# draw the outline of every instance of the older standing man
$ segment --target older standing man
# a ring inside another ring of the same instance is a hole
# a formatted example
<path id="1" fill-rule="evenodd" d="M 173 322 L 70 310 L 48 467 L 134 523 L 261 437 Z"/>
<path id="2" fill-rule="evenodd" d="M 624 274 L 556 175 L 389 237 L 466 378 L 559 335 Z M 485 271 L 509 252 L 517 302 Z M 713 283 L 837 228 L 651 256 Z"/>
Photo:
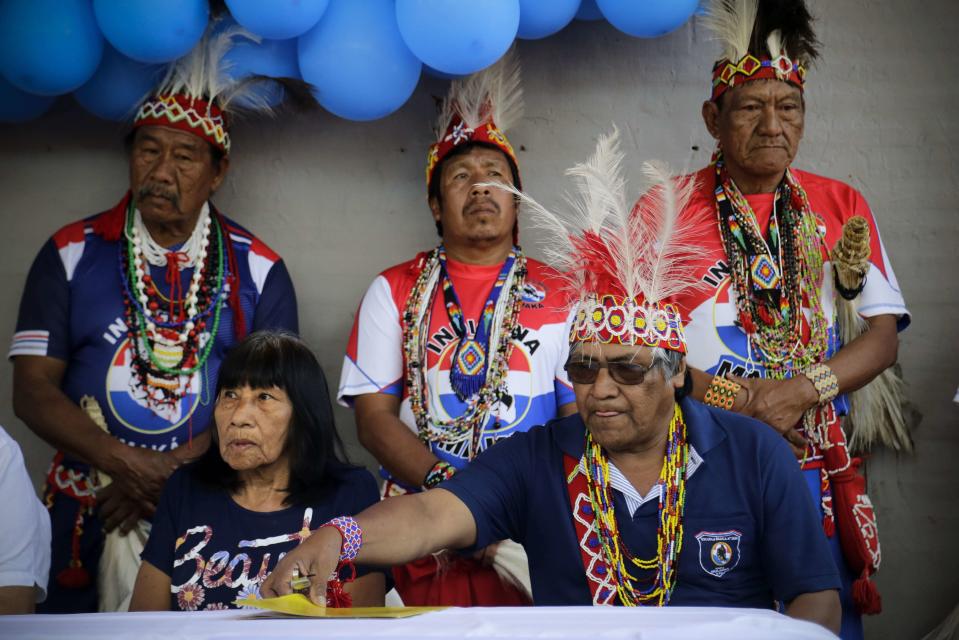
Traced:
<path id="1" fill-rule="evenodd" d="M 46 498 L 53 524 L 53 553 L 48 596 L 41 612 L 85 612 L 98 610 L 97 573 L 106 533 L 118 528 L 127 538 L 112 537 L 105 560 L 116 571 L 98 585 L 110 595 L 100 608 L 126 608 L 142 546 L 133 535 L 144 538 L 166 477 L 186 461 L 198 457 L 209 444 L 209 426 L 218 367 L 227 349 L 250 331 L 269 328 L 297 329 L 297 307 L 292 283 L 282 260 L 262 242 L 218 211 L 209 200 L 228 174 L 230 145 L 226 112 L 237 95 L 217 81 L 215 51 L 226 51 L 223 40 L 236 36 L 236 29 L 205 38 L 190 55 L 174 63 L 158 90 L 140 106 L 128 141 L 130 190 L 114 208 L 63 227 L 44 245 L 29 272 L 9 356 L 14 360 L 14 407 L 18 416 L 39 436 L 58 450 L 47 479 Z M 98 473 L 113 479 L 107 487 Z"/>
<path id="2" fill-rule="evenodd" d="M 862 476 L 855 472 L 860 460 L 851 458 L 839 418 L 847 412 L 846 394 L 864 386 L 896 361 L 898 332 L 909 324 L 909 315 L 864 196 L 844 183 L 792 167 L 804 130 L 806 73 L 819 48 L 805 3 L 795 0 L 714 0 L 706 20 L 723 46 L 722 58 L 714 64 L 712 97 L 701 108 L 706 127 L 718 144 L 713 164 L 694 175 L 698 187 L 683 217 L 690 230 L 687 240 L 701 255 L 696 270 L 703 287 L 677 299 L 686 324 L 694 397 L 708 404 L 748 415 L 768 423 L 788 440 L 801 463 L 843 579 L 843 638 L 862 638 L 860 612 L 876 614 L 882 604 L 869 576 L 878 568 L 880 555 L 875 519 Z M 835 281 L 829 253 L 842 235 L 844 224 L 857 215 L 869 225 L 871 250 L 864 284 L 859 291 L 846 291 Z M 856 339 L 842 345 L 835 317 L 839 295 L 851 300 L 868 329 Z"/>
<path id="3" fill-rule="evenodd" d="M 629 215 L 615 136 L 601 138 L 595 156 L 569 173 L 581 177 L 582 208 L 569 218 L 541 212 L 538 222 L 555 230 L 550 247 L 576 296 L 571 352 L 565 367 L 573 384 L 578 413 L 513 436 L 480 455 L 470 466 L 430 492 L 383 501 L 348 522 L 322 528 L 280 563 L 260 591 L 265 596 L 288 593 L 294 569 L 314 577 L 310 596 L 317 601 L 326 590 L 326 579 L 340 562 L 395 563 L 442 548 L 480 547 L 506 536 L 521 543 L 528 553 L 534 605 L 712 606 L 771 608 L 780 600 L 788 615 L 839 629 L 838 576 L 802 478 L 785 442 L 757 420 L 707 407 L 686 397 L 689 386 L 682 324 L 671 298 L 691 285 L 685 265 L 690 253 L 671 240 L 678 209 L 669 204 L 683 199 L 664 173 L 654 188 L 663 196 L 640 217 Z"/>
<path id="4" fill-rule="evenodd" d="M 516 156 L 503 131 L 518 118 L 522 105 L 518 65 L 510 54 L 491 68 L 467 79 L 454 81 L 437 126 L 438 141 L 430 147 L 426 174 L 430 209 L 443 242 L 436 248 L 381 273 L 367 291 L 356 316 L 339 385 L 339 401 L 354 407 L 360 441 L 380 461 L 386 480 L 382 494 L 387 497 L 433 488 L 497 441 L 573 410 L 573 396 L 562 368 L 568 350 L 564 334 L 565 313 L 556 272 L 524 255 L 517 242 L 517 203 L 512 194 L 476 183 L 493 182 L 520 185 Z M 490 540 L 490 546 L 470 559 L 447 553 L 428 557 L 394 570 L 397 589 L 407 605 L 503 605 L 528 603 L 528 576 L 525 557 L 518 545 Z"/>

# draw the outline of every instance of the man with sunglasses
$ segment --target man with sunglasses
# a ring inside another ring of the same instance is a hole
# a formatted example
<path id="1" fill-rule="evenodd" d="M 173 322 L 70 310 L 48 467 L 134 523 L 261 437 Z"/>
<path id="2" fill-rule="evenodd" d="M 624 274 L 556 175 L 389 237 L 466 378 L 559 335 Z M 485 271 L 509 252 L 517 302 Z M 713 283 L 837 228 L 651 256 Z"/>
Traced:
<path id="1" fill-rule="evenodd" d="M 810 620 L 837 631 L 839 623 L 838 576 L 816 513 L 787 443 L 766 426 L 751 418 L 705 406 L 687 397 L 691 383 L 685 361 L 686 345 L 679 311 L 661 291 L 680 292 L 688 282 L 663 283 L 648 266 L 656 263 L 675 278 L 685 272 L 672 257 L 655 255 L 667 241 L 638 252 L 625 245 L 633 238 L 659 237 L 656 229 L 624 233 L 616 225 L 583 230 L 573 220 L 557 231 L 557 255 L 566 255 L 559 267 L 578 285 L 576 311 L 570 333 L 570 354 L 564 367 L 574 387 L 577 413 L 508 438 L 480 455 L 468 467 L 432 491 L 383 501 L 346 522 L 341 519 L 318 531 L 282 561 L 260 591 L 266 597 L 288 593 L 293 569 L 316 576 L 309 595 L 318 602 L 338 561 L 392 565 L 445 548 L 476 549 L 500 539 L 514 539 L 527 549 L 534 605 L 669 605 L 774 608 L 777 601 L 788 616 Z M 601 139 L 589 166 L 587 192 L 602 181 L 602 194 L 623 187 L 619 172 L 602 180 L 601 168 L 618 166 L 615 137 Z M 626 199 L 596 197 L 586 201 L 603 204 Z M 612 214 L 603 209 L 589 221 Z M 676 201 L 675 193 L 656 202 Z M 644 220 L 660 220 L 652 211 Z"/>

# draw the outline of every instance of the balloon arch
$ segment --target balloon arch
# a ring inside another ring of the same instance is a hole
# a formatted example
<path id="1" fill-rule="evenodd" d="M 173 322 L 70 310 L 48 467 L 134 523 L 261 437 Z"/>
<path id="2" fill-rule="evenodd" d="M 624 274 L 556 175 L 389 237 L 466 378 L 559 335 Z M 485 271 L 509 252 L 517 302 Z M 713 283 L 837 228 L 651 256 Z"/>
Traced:
<path id="1" fill-rule="evenodd" d="M 467 75 L 495 63 L 517 39 L 540 39 L 560 31 L 573 20 L 606 20 L 626 34 L 646 38 L 659 36 L 681 27 L 697 9 L 698 0 L 479 0 L 469 2 L 434 0 L 221 0 L 237 23 L 260 38 L 259 42 L 239 42 L 228 54 L 228 72 L 236 79 L 250 74 L 301 78 L 313 85 L 321 106 L 344 119 L 366 121 L 381 118 L 400 108 L 413 93 L 422 71 L 445 79 Z M 41 116 L 60 95 L 72 93 L 79 104 L 98 117 L 120 121 L 130 118 L 137 104 L 159 79 L 166 64 L 192 50 L 207 28 L 211 14 L 209 0 L 6 0 L 0 2 L 0 122 L 22 122 Z"/>

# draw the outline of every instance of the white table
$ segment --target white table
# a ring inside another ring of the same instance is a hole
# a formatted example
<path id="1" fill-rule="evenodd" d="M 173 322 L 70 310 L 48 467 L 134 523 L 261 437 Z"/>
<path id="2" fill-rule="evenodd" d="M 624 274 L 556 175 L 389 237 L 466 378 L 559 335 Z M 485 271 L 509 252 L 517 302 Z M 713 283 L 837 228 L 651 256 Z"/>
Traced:
<path id="1" fill-rule="evenodd" d="M 215 639 L 219 640 L 317 638 L 413 638 L 530 639 L 535 638 L 593 640 L 602 638 L 656 640 L 835 640 L 835 636 L 815 624 L 794 620 L 771 611 L 746 609 L 702 608 L 543 607 L 524 608 L 455 608 L 404 619 L 358 620 L 286 618 L 264 618 L 261 614 L 247 611 L 175 612 L 13 616 L 0 616 L 0 639 L 23 640 L 37 639 L 76 640 L 111 638 L 127 638 L 131 640 Z"/>

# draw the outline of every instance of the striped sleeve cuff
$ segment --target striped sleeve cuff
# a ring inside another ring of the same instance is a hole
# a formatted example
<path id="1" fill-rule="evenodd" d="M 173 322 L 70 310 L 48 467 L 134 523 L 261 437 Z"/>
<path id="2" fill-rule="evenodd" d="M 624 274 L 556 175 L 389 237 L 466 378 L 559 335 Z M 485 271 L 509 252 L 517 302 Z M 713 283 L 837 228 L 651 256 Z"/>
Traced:
<path id="1" fill-rule="evenodd" d="M 13 337 L 11 342 L 11 346 L 8 354 L 8 358 L 24 355 L 37 356 L 48 356 L 49 335 L 49 331 L 31 330 L 17 331 Z"/>

